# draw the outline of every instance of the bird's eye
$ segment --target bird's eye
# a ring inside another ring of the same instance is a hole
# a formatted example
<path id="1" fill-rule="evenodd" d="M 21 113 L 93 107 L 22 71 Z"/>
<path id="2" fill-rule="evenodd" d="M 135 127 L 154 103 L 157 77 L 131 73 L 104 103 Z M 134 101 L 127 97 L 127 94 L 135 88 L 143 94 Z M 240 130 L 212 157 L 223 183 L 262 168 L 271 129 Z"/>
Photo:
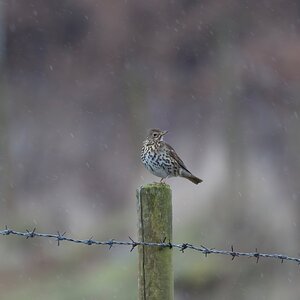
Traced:
<path id="1" fill-rule="evenodd" d="M 154 132 L 153 137 L 157 137 L 158 135 L 159 134 L 155 133 Z"/>

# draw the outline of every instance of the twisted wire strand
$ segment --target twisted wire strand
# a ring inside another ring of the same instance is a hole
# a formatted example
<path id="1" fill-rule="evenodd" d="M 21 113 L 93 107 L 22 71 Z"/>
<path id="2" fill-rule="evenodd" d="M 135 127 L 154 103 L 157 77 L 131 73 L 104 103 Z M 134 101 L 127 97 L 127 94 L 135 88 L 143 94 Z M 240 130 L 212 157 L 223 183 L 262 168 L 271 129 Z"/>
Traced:
<path id="1" fill-rule="evenodd" d="M 206 256 L 210 254 L 214 254 L 231 256 L 232 260 L 238 257 L 250 257 L 255 258 L 258 264 L 259 258 L 267 258 L 280 260 L 281 262 L 286 261 L 291 261 L 300 264 L 300 258 L 288 256 L 283 254 L 269 253 L 261 253 L 257 251 L 257 249 L 253 252 L 243 252 L 235 251 L 232 245 L 230 250 L 220 250 L 213 248 L 209 248 L 205 246 L 201 245 L 199 246 L 188 243 L 182 243 L 178 244 L 164 241 L 167 239 L 165 239 L 160 242 L 148 242 L 134 241 L 130 236 L 128 241 L 120 241 L 112 239 L 104 241 L 94 240 L 92 237 L 88 239 L 77 239 L 67 236 L 66 237 L 66 232 L 62 233 L 58 232 L 56 234 L 50 233 L 44 233 L 36 232 L 36 227 L 32 230 L 27 230 L 24 232 L 17 231 L 10 229 L 6 225 L 4 230 L 0 230 L 0 235 L 5 236 L 13 235 L 25 237 L 26 239 L 38 237 L 44 238 L 55 239 L 57 242 L 58 247 L 62 241 L 70 242 L 79 244 L 92 245 L 96 245 L 109 246 L 109 250 L 114 246 L 127 246 L 131 247 L 130 252 L 134 250 L 138 246 L 154 247 L 167 248 L 176 248 L 183 252 L 188 249 L 199 252 Z"/>

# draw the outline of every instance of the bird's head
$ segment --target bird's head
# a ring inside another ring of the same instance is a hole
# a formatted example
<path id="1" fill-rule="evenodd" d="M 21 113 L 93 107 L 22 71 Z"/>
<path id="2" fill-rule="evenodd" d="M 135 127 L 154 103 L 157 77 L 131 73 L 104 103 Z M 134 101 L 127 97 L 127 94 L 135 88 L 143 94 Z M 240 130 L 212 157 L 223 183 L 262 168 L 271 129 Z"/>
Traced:
<path id="1" fill-rule="evenodd" d="M 148 133 L 147 139 L 150 140 L 161 141 L 163 140 L 163 136 L 169 132 L 167 131 L 163 131 L 159 129 L 150 129 Z"/>

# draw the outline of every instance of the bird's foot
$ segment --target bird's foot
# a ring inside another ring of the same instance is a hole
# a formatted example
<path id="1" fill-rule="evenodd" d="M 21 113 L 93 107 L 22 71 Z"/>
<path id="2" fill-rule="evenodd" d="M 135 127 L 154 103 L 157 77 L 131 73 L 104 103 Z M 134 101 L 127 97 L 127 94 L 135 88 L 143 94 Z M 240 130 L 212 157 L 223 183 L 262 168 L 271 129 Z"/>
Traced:
<path id="1" fill-rule="evenodd" d="M 168 176 L 164 178 L 161 178 L 160 183 L 161 184 L 167 185 L 166 184 L 165 180 L 169 177 Z"/>

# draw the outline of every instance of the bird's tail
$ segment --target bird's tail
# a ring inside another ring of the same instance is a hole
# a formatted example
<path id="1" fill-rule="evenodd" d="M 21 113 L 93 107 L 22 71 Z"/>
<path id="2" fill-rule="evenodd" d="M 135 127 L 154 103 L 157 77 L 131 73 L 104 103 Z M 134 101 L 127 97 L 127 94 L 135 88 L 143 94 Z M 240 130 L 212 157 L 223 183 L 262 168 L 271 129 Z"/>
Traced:
<path id="1" fill-rule="evenodd" d="M 202 182 L 203 180 L 200 179 L 189 172 L 186 172 L 184 169 L 184 172 L 182 172 L 181 176 L 189 180 L 195 184 L 198 184 Z"/>
<path id="2" fill-rule="evenodd" d="M 204 180 L 202 180 L 197 177 L 193 175 L 192 175 L 188 177 L 184 177 L 189 180 L 195 184 L 198 184 L 202 182 Z"/>

